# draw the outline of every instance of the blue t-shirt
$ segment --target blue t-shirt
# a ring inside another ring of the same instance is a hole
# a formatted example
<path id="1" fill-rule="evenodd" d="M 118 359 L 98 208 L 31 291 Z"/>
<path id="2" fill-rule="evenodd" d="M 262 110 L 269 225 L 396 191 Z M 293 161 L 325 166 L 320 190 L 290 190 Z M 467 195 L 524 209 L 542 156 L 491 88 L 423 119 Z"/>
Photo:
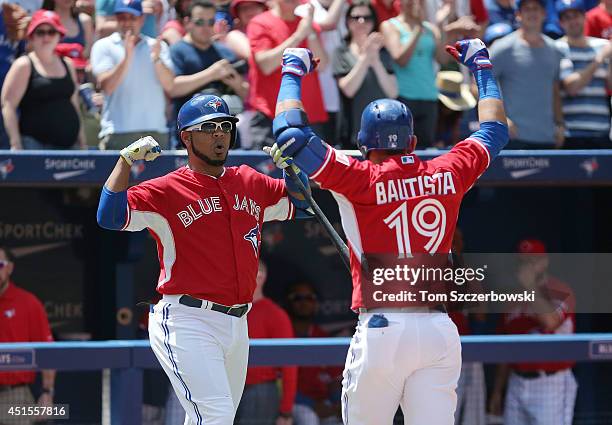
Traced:
<path id="1" fill-rule="evenodd" d="M 506 23 L 510 25 L 515 29 L 518 28 L 518 24 L 516 20 L 514 8 L 505 8 L 499 5 L 496 0 L 485 0 L 485 6 L 488 12 L 489 18 L 489 26 L 498 23 Z"/>
<path id="2" fill-rule="evenodd" d="M 213 43 L 208 49 L 204 50 L 198 49 L 194 45 L 181 40 L 170 47 L 170 56 L 173 63 L 176 75 L 192 75 L 206 69 L 219 60 L 225 59 L 231 62 L 235 62 L 237 58 L 231 50 L 222 44 L 218 43 Z M 175 116 L 176 117 L 181 106 L 189 100 L 193 95 L 202 91 L 212 89 L 217 90 L 219 95 L 224 94 L 228 94 L 230 90 L 225 84 L 220 81 L 214 81 L 202 87 L 186 96 L 174 100 Z M 242 73 L 240 69 L 237 72 Z"/>

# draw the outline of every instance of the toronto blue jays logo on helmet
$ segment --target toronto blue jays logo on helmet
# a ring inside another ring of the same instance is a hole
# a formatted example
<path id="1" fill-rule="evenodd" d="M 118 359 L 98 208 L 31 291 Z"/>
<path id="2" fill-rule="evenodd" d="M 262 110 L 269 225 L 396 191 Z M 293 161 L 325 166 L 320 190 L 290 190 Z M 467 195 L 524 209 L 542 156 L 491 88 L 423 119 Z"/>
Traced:
<path id="1" fill-rule="evenodd" d="M 259 224 L 258 224 L 246 234 L 244 235 L 244 239 L 250 242 L 251 243 L 255 253 L 256 258 L 257 256 L 259 244 Z"/>
<path id="2" fill-rule="evenodd" d="M 222 104 L 220 100 L 218 99 L 214 99 L 205 104 L 208 106 L 212 108 L 216 111 L 218 111 L 219 108 L 222 107 Z"/>

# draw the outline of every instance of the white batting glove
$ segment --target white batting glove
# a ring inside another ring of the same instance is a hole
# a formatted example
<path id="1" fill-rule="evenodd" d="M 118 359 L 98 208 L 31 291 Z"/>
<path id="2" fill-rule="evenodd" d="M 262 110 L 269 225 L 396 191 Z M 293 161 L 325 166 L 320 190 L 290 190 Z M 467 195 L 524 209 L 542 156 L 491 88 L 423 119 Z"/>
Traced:
<path id="1" fill-rule="evenodd" d="M 139 160 L 151 161 L 155 159 L 160 155 L 162 151 L 157 141 L 151 136 L 145 136 L 132 143 L 120 151 L 120 154 L 131 167 L 134 161 Z"/>
<path id="2" fill-rule="evenodd" d="M 264 152 L 270 155 L 272 159 L 275 164 L 279 169 L 283 170 L 288 167 L 291 166 L 295 173 L 298 174 L 301 172 L 299 168 L 293 164 L 293 158 L 287 155 L 283 155 L 283 148 L 279 147 L 276 143 L 271 147 L 267 146 L 263 147 Z"/>

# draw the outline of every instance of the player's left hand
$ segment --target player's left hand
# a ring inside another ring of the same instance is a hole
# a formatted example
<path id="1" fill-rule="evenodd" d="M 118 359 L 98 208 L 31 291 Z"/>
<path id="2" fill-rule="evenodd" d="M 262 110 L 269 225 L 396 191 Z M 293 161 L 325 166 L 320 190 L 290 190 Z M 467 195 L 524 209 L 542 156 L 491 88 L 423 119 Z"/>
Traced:
<path id="1" fill-rule="evenodd" d="M 481 69 L 489 69 L 493 67 L 489 57 L 489 53 L 484 42 L 477 38 L 473 39 L 463 40 L 456 42 L 454 46 L 446 46 L 446 51 L 454 57 L 458 62 L 463 64 L 469 68 L 473 73 Z"/>
<path id="2" fill-rule="evenodd" d="M 282 73 L 291 73 L 301 77 L 315 70 L 319 62 L 319 58 L 314 58 L 311 50 L 306 48 L 288 48 L 284 50 L 282 58 Z"/>

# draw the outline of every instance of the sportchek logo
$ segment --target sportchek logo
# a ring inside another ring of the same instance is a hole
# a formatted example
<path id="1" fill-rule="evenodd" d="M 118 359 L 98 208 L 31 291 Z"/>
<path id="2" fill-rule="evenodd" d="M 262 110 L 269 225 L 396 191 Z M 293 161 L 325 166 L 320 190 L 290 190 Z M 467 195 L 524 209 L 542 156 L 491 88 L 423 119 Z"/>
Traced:
<path id="1" fill-rule="evenodd" d="M 524 157 L 526 158 L 503 158 L 503 165 L 504 169 L 509 170 L 510 176 L 514 179 L 519 179 L 540 173 L 544 169 L 550 168 L 550 162 L 549 158 Z"/>
<path id="2" fill-rule="evenodd" d="M 96 166 L 95 159 L 85 159 L 77 158 L 63 159 L 47 158 L 45 161 L 45 170 L 57 171 L 52 174 L 54 180 L 60 181 L 65 180 L 85 174 L 90 171 L 95 170 Z"/>

